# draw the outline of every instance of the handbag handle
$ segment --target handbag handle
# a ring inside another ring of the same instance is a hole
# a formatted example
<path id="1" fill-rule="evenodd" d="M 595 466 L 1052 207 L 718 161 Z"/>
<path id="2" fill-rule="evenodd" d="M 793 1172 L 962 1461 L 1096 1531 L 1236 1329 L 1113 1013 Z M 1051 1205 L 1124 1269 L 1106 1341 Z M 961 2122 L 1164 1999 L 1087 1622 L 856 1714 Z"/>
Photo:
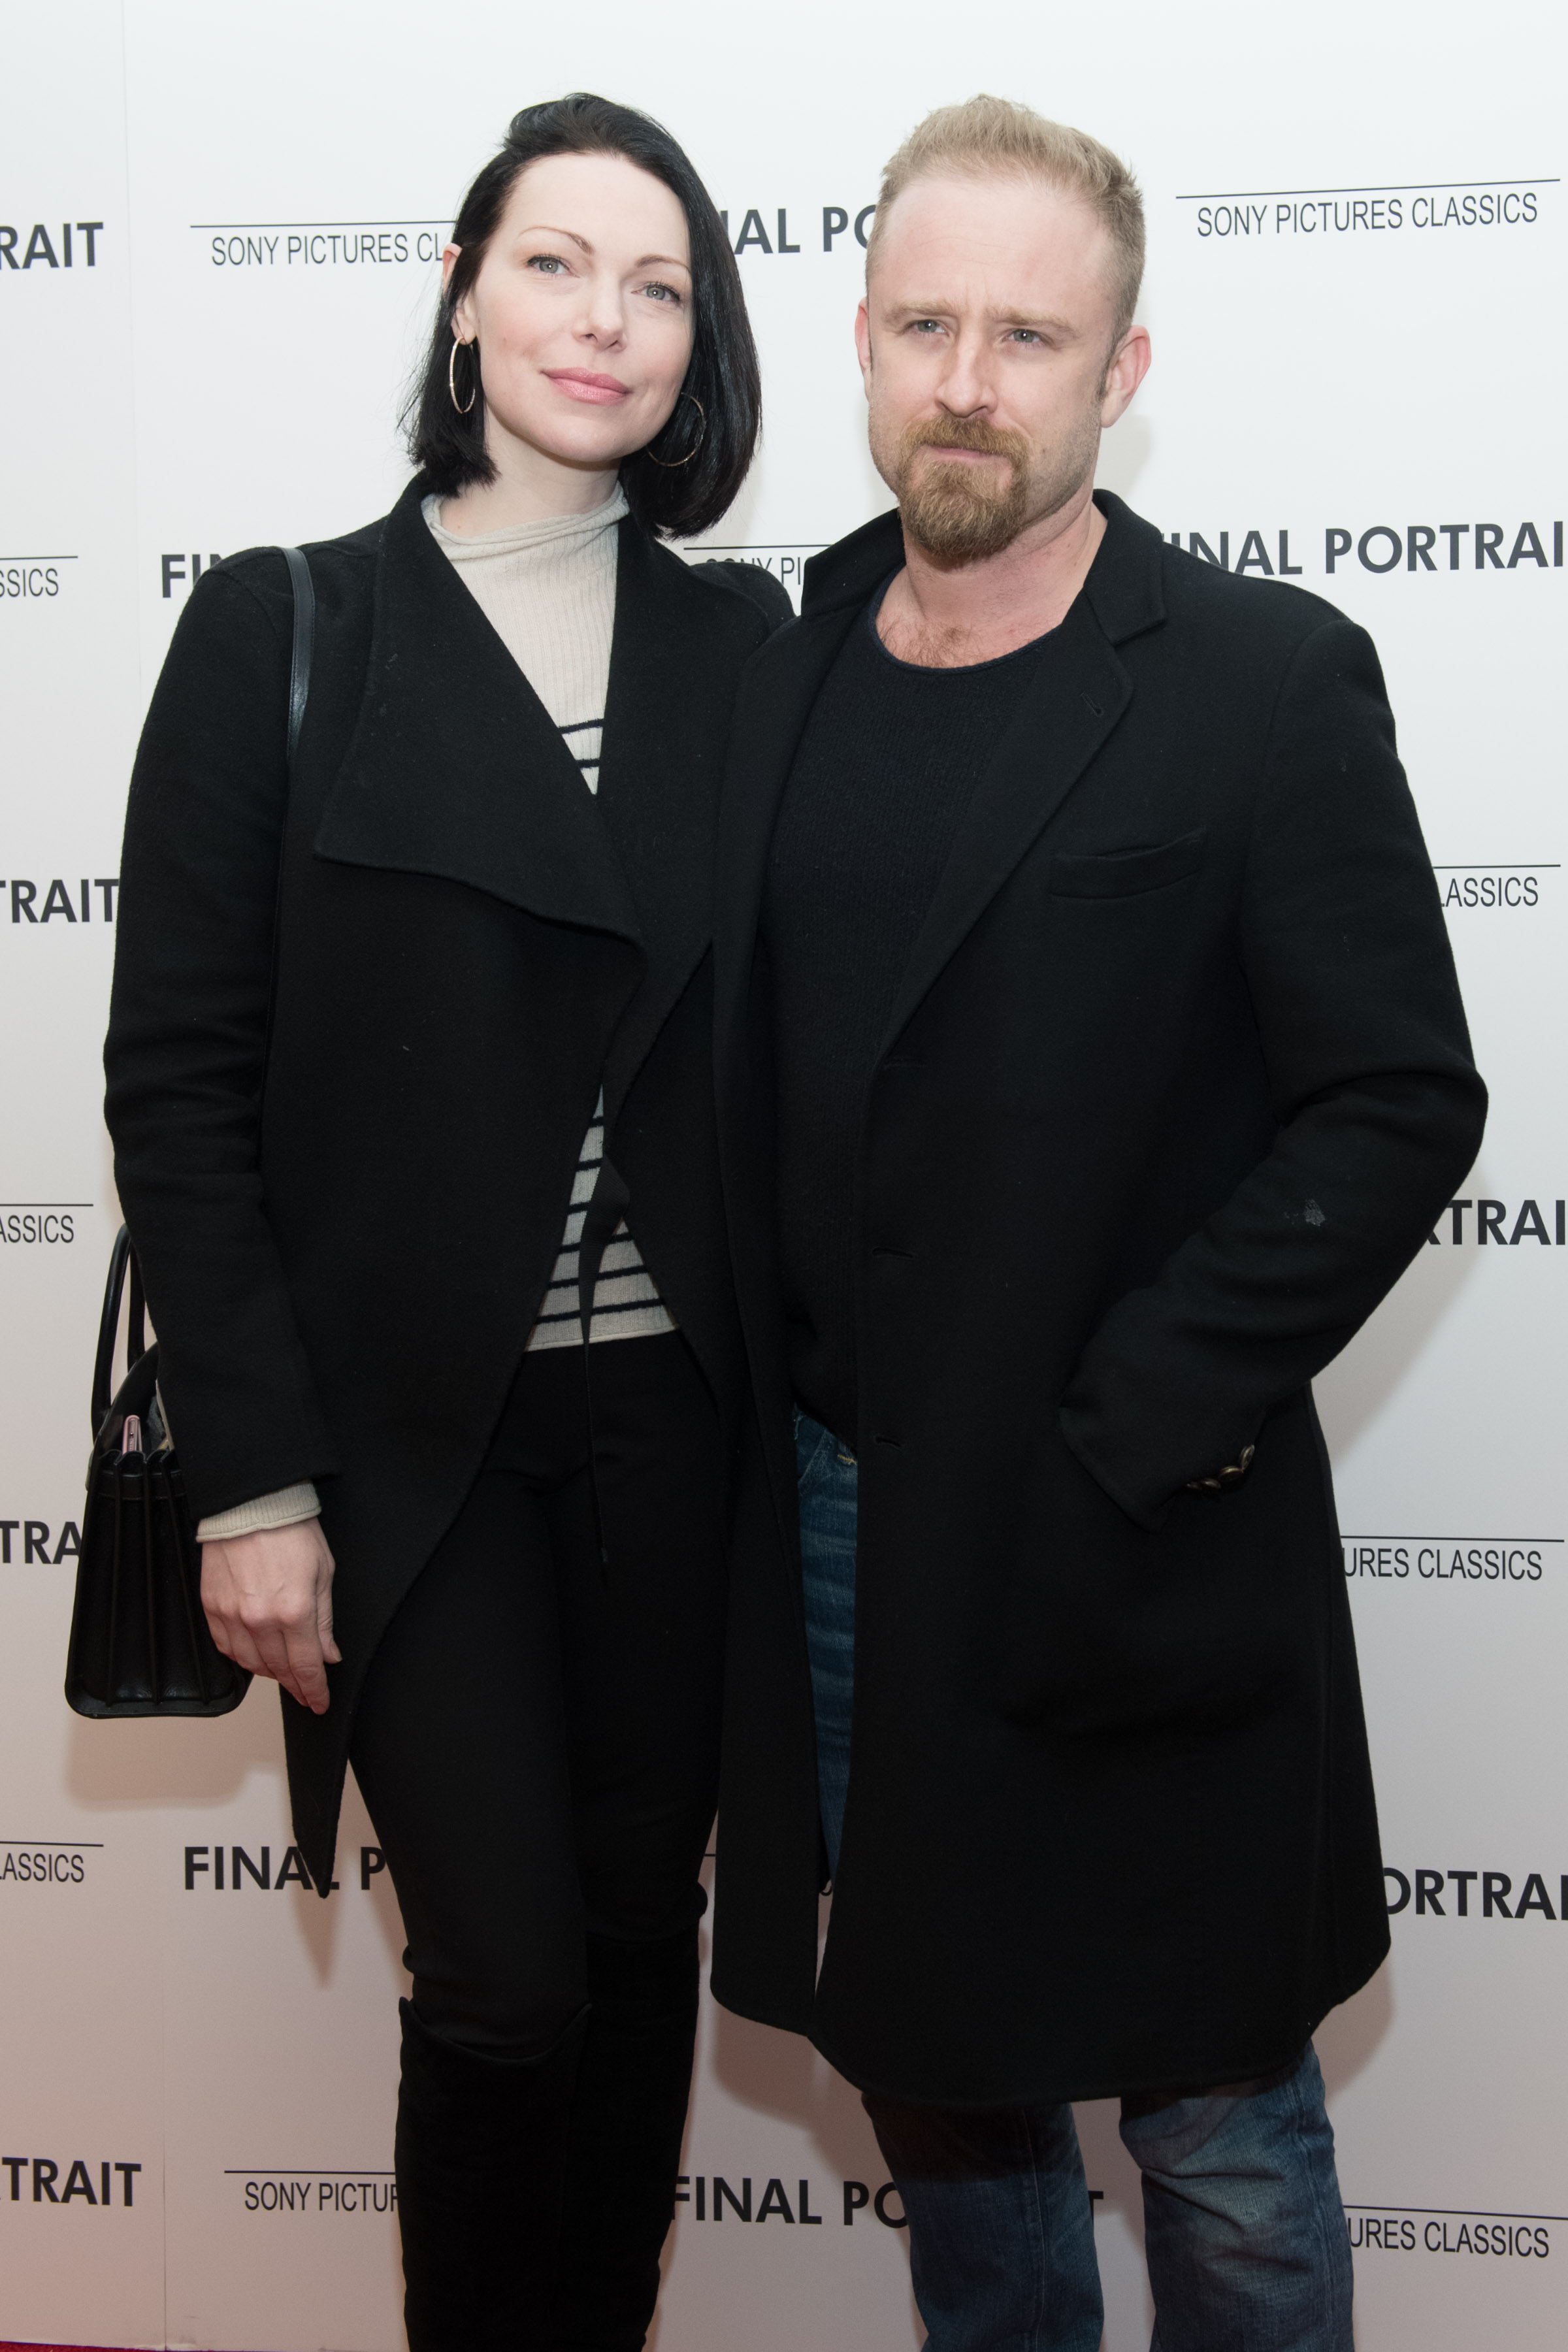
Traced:
<path id="1" fill-rule="evenodd" d="M 108 1416 L 110 1405 L 112 1364 L 126 1275 L 129 1266 L 132 1287 L 127 1339 L 127 1370 L 146 1352 L 144 1307 L 140 1271 L 127 1225 L 122 1224 L 115 1237 L 105 1290 L 92 1382 L 89 1410 L 92 1435 L 96 1440 Z"/>
<path id="2" fill-rule="evenodd" d="M 110 1412 L 113 1354 L 127 1269 L 132 1282 L 127 1334 L 127 1371 L 146 1351 L 144 1296 L 139 1262 L 126 1225 L 121 1225 L 113 1245 L 104 1297 L 89 1404 L 92 1433 L 95 1441 Z M 312 653 L 315 604 L 312 580 L 306 556 L 298 548 L 282 548 L 294 597 L 286 744 L 289 780 L 308 701 Z M 282 844 L 280 838 L 279 882 L 274 918 L 273 953 L 273 989 L 269 992 L 264 1065 L 269 1052 L 282 888 Z"/>

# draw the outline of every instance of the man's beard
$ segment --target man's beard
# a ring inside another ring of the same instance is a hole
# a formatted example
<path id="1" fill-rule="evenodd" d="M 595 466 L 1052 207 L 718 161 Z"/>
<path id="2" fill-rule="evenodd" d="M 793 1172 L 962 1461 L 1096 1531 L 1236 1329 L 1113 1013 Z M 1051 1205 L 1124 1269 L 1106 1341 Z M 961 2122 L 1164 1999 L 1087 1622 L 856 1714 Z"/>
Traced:
<path id="1" fill-rule="evenodd" d="M 872 425 L 871 454 L 879 472 L 898 499 L 904 530 L 926 554 L 941 562 L 962 563 L 1001 553 L 1033 522 L 1058 510 L 1091 474 L 1098 444 L 1098 415 L 1050 451 L 1037 451 L 1021 432 L 993 426 L 977 418 L 924 418 L 910 425 L 889 445 Z M 934 446 L 978 451 L 1005 459 L 1006 470 L 999 483 L 993 469 L 933 457 L 920 462 L 919 451 Z"/>

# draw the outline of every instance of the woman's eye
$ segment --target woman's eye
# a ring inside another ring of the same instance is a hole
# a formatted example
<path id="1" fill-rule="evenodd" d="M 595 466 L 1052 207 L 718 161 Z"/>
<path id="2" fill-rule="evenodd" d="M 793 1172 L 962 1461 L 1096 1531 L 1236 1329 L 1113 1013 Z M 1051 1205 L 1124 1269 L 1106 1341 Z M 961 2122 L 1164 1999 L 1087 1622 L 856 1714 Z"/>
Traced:
<path id="1" fill-rule="evenodd" d="M 530 257 L 527 267 L 542 274 L 565 274 L 567 266 L 562 257 L 549 254 L 540 254 Z"/>
<path id="2" fill-rule="evenodd" d="M 682 299 L 679 290 L 668 285 L 658 281 L 647 284 L 643 289 L 645 293 L 655 299 L 679 307 Z"/>

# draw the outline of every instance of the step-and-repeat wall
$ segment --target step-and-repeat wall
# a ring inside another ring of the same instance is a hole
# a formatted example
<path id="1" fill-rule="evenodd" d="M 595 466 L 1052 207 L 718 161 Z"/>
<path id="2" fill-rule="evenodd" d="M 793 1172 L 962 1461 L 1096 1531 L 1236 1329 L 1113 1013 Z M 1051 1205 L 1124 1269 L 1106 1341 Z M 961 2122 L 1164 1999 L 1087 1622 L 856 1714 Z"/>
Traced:
<path id="1" fill-rule="evenodd" d="M 1094 131 L 1132 161 L 1147 194 L 1153 373 L 1104 450 L 1102 478 L 1201 560 L 1328 596 L 1375 634 L 1494 1104 L 1483 1157 L 1396 1292 L 1318 1387 L 1335 1464 L 1382 1807 L 1394 1956 L 1322 2032 L 1366 2352 L 1560 2346 L 1568 2327 L 1568 1829 L 1563 1822 L 1568 1534 L 1562 1411 L 1568 1165 L 1563 1115 L 1565 951 L 1560 656 L 1563 582 L 1562 21 L 1545 6 L 1128 0 L 1113 11 L 1006 0 L 971 18 L 927 0 L 547 9 L 473 0 L 458 13 L 376 0 L 78 0 L 7 15 L 0 77 L 0 2336 L 267 2352 L 391 2352 L 402 2343 L 391 2152 L 402 1937 L 386 1873 L 352 1789 L 331 1899 L 311 1891 L 288 1827 L 276 1693 L 263 1685 L 217 1725 L 79 1722 L 59 1696 L 87 1452 L 89 1358 L 116 1202 L 99 1105 L 123 797 L 139 722 L 173 625 L 201 570 L 243 546 L 330 537 L 382 513 L 406 477 L 395 424 L 457 199 L 518 104 L 584 86 L 645 106 L 677 130 L 728 216 L 764 358 L 767 444 L 744 496 L 714 538 L 796 586 L 806 556 L 888 503 L 868 461 L 851 328 L 880 163 L 926 109 L 985 86 Z M 668 2352 L 918 2345 L 900 2211 L 855 2097 L 807 2048 L 709 2007 L 657 2343 Z M 1148 2342 L 1138 2190 L 1106 2105 L 1081 2111 L 1113 2352 Z"/>

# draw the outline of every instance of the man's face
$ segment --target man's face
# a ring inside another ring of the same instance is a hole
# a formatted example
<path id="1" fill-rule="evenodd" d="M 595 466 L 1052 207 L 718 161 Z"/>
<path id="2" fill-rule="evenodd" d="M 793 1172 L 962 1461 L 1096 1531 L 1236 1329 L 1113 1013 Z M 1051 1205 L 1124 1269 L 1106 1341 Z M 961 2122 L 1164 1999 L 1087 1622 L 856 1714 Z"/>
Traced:
<path id="1" fill-rule="evenodd" d="M 1031 179 L 917 180 L 897 198 L 877 246 L 856 333 L 869 406 L 869 446 L 878 470 L 898 498 L 906 533 L 939 562 L 967 562 L 1001 551 L 1034 523 L 1056 513 L 1092 481 L 1100 431 L 1122 414 L 1148 363 L 1148 336 L 1133 328 L 1113 351 L 1112 249 L 1109 234 L 1086 203 Z"/>

